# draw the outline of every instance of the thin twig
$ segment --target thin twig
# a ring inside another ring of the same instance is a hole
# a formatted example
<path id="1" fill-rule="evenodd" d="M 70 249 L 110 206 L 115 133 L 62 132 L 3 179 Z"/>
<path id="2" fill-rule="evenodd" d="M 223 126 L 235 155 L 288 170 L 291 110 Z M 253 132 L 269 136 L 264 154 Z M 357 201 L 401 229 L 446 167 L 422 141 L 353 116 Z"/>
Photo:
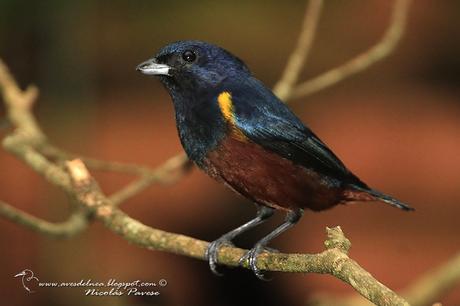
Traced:
<path id="1" fill-rule="evenodd" d="M 186 174 L 192 168 L 192 164 L 188 159 L 185 154 L 179 154 L 169 159 L 160 166 L 147 174 L 134 181 L 110 196 L 113 205 L 118 206 L 130 198 L 138 194 L 155 182 L 165 184 L 170 184 L 175 182 Z"/>
<path id="2" fill-rule="evenodd" d="M 292 93 L 292 89 L 295 85 L 301 72 L 305 65 L 306 60 L 310 51 L 315 37 L 323 3 L 323 0 L 310 0 L 306 10 L 301 31 L 298 38 L 296 47 L 291 54 L 280 79 L 274 87 L 274 93 L 282 100 L 287 101 L 290 97 Z"/>
<path id="3" fill-rule="evenodd" d="M 66 221 L 58 223 L 50 222 L 40 218 L 38 218 L 20 210 L 0 200 L 0 215 L 13 222 L 22 225 L 27 228 L 40 233 L 50 236 L 62 238 L 68 238 L 78 234 L 85 230 L 88 224 L 87 217 L 87 212 L 79 209 L 72 213 Z"/>
<path id="4" fill-rule="evenodd" d="M 139 176 L 135 180 L 114 193 L 110 197 L 112 202 L 116 207 L 140 193 L 154 183 L 158 183 L 164 185 L 173 183 L 181 178 L 192 169 L 192 164 L 183 152 L 170 158 L 157 167 L 153 168 L 135 164 L 131 164 L 99 160 L 93 158 L 83 157 L 67 152 L 48 143 L 41 145 L 39 151 L 46 156 L 50 158 L 56 158 L 61 161 L 78 158 L 80 158 L 90 169 L 123 173 L 136 175 Z"/>
<path id="5" fill-rule="evenodd" d="M 13 133 L 3 139 L 2 144 L 4 148 L 14 154 L 32 167 L 37 172 L 42 174 L 47 180 L 71 193 L 71 187 L 70 180 L 67 174 L 58 166 L 49 162 L 46 158 L 36 151 L 35 147 L 43 146 L 46 142 L 46 138 L 32 113 L 32 108 L 38 96 L 38 88 L 30 86 L 24 91 L 21 90 L 3 62 L 0 58 L 0 86 L 7 111 L 7 115 L 9 120 L 16 128 Z M 79 209 L 74 210 L 69 217 L 67 221 L 60 223 L 52 223 L 36 217 L 13 207 L 3 202 L 0 202 L 0 215 L 12 221 L 22 225 L 32 230 L 53 236 L 62 237 L 69 237 L 77 234 L 81 232 L 87 227 L 88 219 L 88 213 Z"/>
<path id="6" fill-rule="evenodd" d="M 460 252 L 439 267 L 427 273 L 418 279 L 406 289 L 402 291 L 402 296 L 405 296 L 410 302 L 412 306 L 419 306 L 430 305 L 438 300 L 440 296 L 442 296 L 453 288 L 460 280 Z"/>
<path id="7" fill-rule="evenodd" d="M 113 172 L 117 172 L 141 176 L 155 176 L 160 169 L 164 167 L 171 171 L 178 170 L 170 166 L 166 166 L 166 164 L 170 164 L 170 160 L 178 160 L 174 163 L 174 167 L 179 168 L 188 166 L 186 156 L 182 153 L 168 159 L 156 168 L 152 168 L 142 165 L 102 160 L 97 159 L 90 157 L 83 156 L 68 152 L 47 142 L 46 144 L 39 147 L 39 151 L 47 157 L 54 159 L 58 159 L 62 161 L 78 158 L 84 161 L 88 168 L 95 170 Z M 166 175 L 170 173 L 162 173 Z"/>
<path id="8" fill-rule="evenodd" d="M 191 170 L 192 164 L 184 153 L 178 154 L 170 158 L 157 167 L 153 168 L 135 164 L 130 164 L 100 160 L 92 158 L 78 156 L 60 149 L 47 143 L 46 145 L 41 144 L 40 152 L 46 156 L 59 159 L 61 161 L 78 158 L 82 160 L 88 168 L 96 170 L 109 171 L 138 175 L 139 177 L 132 182 L 122 188 L 111 195 L 110 198 L 115 206 L 119 206 L 124 202 L 138 194 L 154 183 L 158 183 L 164 185 L 173 183 L 182 177 Z"/>
<path id="9" fill-rule="evenodd" d="M 44 141 L 45 137 L 38 125 L 30 110 L 38 96 L 38 89 L 34 86 L 30 86 L 24 91 L 21 90 L 13 78 L 4 62 L 0 58 L 0 87 L 2 90 L 3 99 L 7 110 L 7 117 L 9 121 L 13 126 L 17 126 L 20 124 L 22 127 L 23 137 L 38 143 Z"/>
<path id="10" fill-rule="evenodd" d="M 387 56 L 393 51 L 403 34 L 407 21 L 407 17 L 411 0 L 395 0 L 390 22 L 389 26 L 386 30 L 381 40 L 375 45 L 365 52 L 359 55 L 342 65 L 313 78 L 295 87 L 292 94 L 292 98 L 297 98 L 309 95 L 331 86 L 349 77 L 366 69 Z"/>
<path id="11" fill-rule="evenodd" d="M 77 158 L 77 157 L 83 160 L 88 167 L 95 170 L 124 173 L 129 174 L 141 176 L 150 175 L 154 170 L 146 166 L 128 163 L 114 162 L 112 161 L 100 160 L 93 158 L 79 155 L 65 151 L 57 147 L 50 144 L 48 144 L 40 148 L 40 152 L 46 156 L 50 158 L 56 158 L 62 161 Z"/>

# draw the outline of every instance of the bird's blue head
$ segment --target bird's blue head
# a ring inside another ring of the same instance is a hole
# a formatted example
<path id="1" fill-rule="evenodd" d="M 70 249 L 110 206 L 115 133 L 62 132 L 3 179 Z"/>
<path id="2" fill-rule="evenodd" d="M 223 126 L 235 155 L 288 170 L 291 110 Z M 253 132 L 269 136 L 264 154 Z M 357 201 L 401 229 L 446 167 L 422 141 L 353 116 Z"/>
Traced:
<path id="1" fill-rule="evenodd" d="M 201 41 L 189 40 L 175 42 L 165 46 L 152 58 L 140 64 L 136 69 L 145 74 L 159 76 L 161 81 L 165 84 L 169 91 L 191 91 L 195 92 L 200 89 L 208 90 L 219 85 L 227 78 L 234 76 L 242 77 L 250 75 L 250 71 L 242 61 L 221 47 Z"/>
<path id="2" fill-rule="evenodd" d="M 221 106 L 218 102 L 218 96 L 227 90 L 231 90 L 246 82 L 251 76 L 250 72 L 242 61 L 227 51 L 217 46 L 201 41 L 179 41 L 163 47 L 154 57 L 139 65 L 136 69 L 145 74 L 158 76 L 167 89 L 173 100 L 176 116 L 176 123 L 181 141 L 190 159 L 201 165 L 204 157 L 210 149 L 215 147 L 224 136 L 228 129 L 226 125 Z M 230 109 L 227 102 L 227 109 Z"/>

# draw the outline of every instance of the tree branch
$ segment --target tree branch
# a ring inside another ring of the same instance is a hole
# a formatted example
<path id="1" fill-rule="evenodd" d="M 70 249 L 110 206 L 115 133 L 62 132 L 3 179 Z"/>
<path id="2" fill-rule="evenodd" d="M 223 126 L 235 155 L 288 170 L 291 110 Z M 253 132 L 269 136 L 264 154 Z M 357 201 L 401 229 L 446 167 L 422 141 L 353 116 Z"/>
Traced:
<path id="1" fill-rule="evenodd" d="M 31 215 L 16 208 L 0 200 L 0 215 L 13 222 L 21 225 L 36 232 L 55 237 L 64 238 L 68 238 L 76 235 L 85 230 L 88 224 L 87 217 L 87 212 L 81 209 L 76 210 L 75 212 L 71 214 L 67 221 L 59 223 L 53 223 Z"/>
<path id="2" fill-rule="evenodd" d="M 110 196 L 113 204 L 117 206 L 138 194 L 154 183 L 165 184 L 172 184 L 181 178 L 191 170 L 193 165 L 188 159 L 184 153 L 178 154 L 170 158 L 154 169 L 144 166 L 133 164 L 129 164 L 99 160 L 93 158 L 83 157 L 79 157 L 75 154 L 70 153 L 48 144 L 41 146 L 40 152 L 49 157 L 56 158 L 62 161 L 77 158 L 77 157 L 84 161 L 88 168 L 98 170 L 118 172 L 122 173 L 138 175 L 140 177 L 127 185 Z"/>
<path id="3" fill-rule="evenodd" d="M 304 67 L 310 50 L 315 37 L 317 26 L 320 16 L 323 3 L 323 0 L 310 0 L 307 7 L 300 34 L 298 38 L 297 45 L 291 54 L 289 58 L 281 78 L 274 87 L 274 93 L 282 100 L 288 101 L 292 93 L 292 89 L 295 85 L 298 79 L 300 73 Z"/>
<path id="4" fill-rule="evenodd" d="M 455 284 L 460 283 L 460 252 L 439 267 L 426 273 L 420 277 L 413 283 L 406 288 L 400 291 L 400 295 L 406 298 L 412 306 L 422 306 L 431 305 L 438 301 L 440 297 L 444 295 L 454 288 Z M 368 301 L 364 300 L 360 297 L 355 295 L 347 298 L 335 298 L 328 295 L 327 296 L 319 295 L 310 301 L 309 300 L 308 305 L 321 306 L 335 305 L 336 306 L 366 306 L 371 304 Z"/>
<path id="5" fill-rule="evenodd" d="M 392 12 L 390 23 L 381 40 L 375 45 L 365 52 L 359 55 L 342 65 L 313 78 L 295 87 L 292 94 L 292 98 L 298 98 L 304 96 L 310 95 L 333 85 L 355 74 L 363 71 L 390 54 L 395 48 L 402 36 L 405 28 L 410 4 L 411 0 L 395 0 Z"/>
<path id="6" fill-rule="evenodd" d="M 422 306 L 436 302 L 439 298 L 452 289 L 460 280 L 460 253 L 458 253 L 448 261 L 433 271 L 428 272 L 402 292 L 402 296 L 406 296 L 413 306 Z"/>
<path id="7" fill-rule="evenodd" d="M 113 205 L 117 206 L 149 187 L 153 183 L 172 184 L 181 178 L 192 169 L 193 164 L 188 159 L 184 153 L 172 157 L 154 170 L 121 189 L 110 196 L 110 200 L 112 201 Z"/>

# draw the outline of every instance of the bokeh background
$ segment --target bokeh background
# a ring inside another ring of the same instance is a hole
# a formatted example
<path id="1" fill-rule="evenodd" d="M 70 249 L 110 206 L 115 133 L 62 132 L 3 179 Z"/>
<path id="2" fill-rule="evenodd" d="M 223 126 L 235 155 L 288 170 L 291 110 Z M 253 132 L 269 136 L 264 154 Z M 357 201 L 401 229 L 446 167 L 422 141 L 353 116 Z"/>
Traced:
<path id="1" fill-rule="evenodd" d="M 460 2 L 419 0 L 412 5 L 407 32 L 395 54 L 366 71 L 322 92 L 292 102 L 292 109 L 366 182 L 409 203 L 418 210 L 413 213 L 405 213 L 381 204 L 360 204 L 338 207 L 322 213 L 307 212 L 299 225 L 274 241 L 273 246 L 285 252 L 321 252 L 325 226 L 340 225 L 353 243 L 351 256 L 381 281 L 394 289 L 404 288 L 419 276 L 444 262 L 460 250 L 459 226 L 460 192 Z M 158 81 L 139 74 L 134 68 L 166 43 L 182 39 L 201 39 L 221 45 L 244 59 L 258 77 L 270 86 L 275 83 L 297 38 L 305 6 L 305 1 L 51 1 L 0 0 L 0 54 L 22 85 L 33 83 L 39 86 L 41 94 L 36 110 L 39 121 L 53 142 L 68 150 L 97 158 L 156 166 L 181 149 L 176 133 L 172 104 L 169 97 Z M 347 297 L 353 290 L 330 276 L 276 273 L 272 282 L 259 282 L 250 272 L 239 269 L 225 269 L 225 278 L 213 276 L 204 262 L 132 246 L 97 223 L 81 235 L 70 240 L 49 239 L 0 218 L 0 281 L 1 305 L 245 305 L 302 305 L 318 292 Z M 123 211 L 151 226 L 211 241 L 252 217 L 255 212 L 253 206 L 195 170 L 174 186 L 154 186 L 124 204 Z M 392 0 L 354 1 L 326 1 L 315 45 L 302 77 L 306 79 L 341 63 L 375 43 L 381 36 L 388 22 Z M 0 199 L 48 220 L 64 220 L 68 212 L 66 197 L 9 154 L 0 151 Z M 26 268 L 31 268 L 42 281 L 78 281 L 85 278 L 101 282 L 113 277 L 121 281 L 166 279 L 168 284 L 157 298 L 84 297 L 80 289 L 41 289 L 29 296 L 13 275 Z M 108 194 L 131 181 L 133 177 L 111 173 L 94 173 Z M 282 220 L 280 215 L 276 220 L 242 237 L 237 244 L 248 247 Z M 441 300 L 446 305 L 460 305 L 459 286 Z M 4 136 L 9 128 L 2 126 L 0 135 Z M 4 108 L 0 105 L 0 115 L 4 116 Z"/>

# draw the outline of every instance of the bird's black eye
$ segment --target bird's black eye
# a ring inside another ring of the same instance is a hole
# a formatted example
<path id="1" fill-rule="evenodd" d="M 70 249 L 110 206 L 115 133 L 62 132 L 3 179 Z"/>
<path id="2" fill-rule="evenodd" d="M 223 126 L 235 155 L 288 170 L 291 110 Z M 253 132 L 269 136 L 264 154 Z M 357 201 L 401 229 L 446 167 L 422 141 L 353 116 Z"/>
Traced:
<path id="1" fill-rule="evenodd" d="M 196 55 L 192 50 L 187 50 L 183 52 L 182 55 L 183 60 L 190 63 L 195 61 L 197 56 Z"/>

